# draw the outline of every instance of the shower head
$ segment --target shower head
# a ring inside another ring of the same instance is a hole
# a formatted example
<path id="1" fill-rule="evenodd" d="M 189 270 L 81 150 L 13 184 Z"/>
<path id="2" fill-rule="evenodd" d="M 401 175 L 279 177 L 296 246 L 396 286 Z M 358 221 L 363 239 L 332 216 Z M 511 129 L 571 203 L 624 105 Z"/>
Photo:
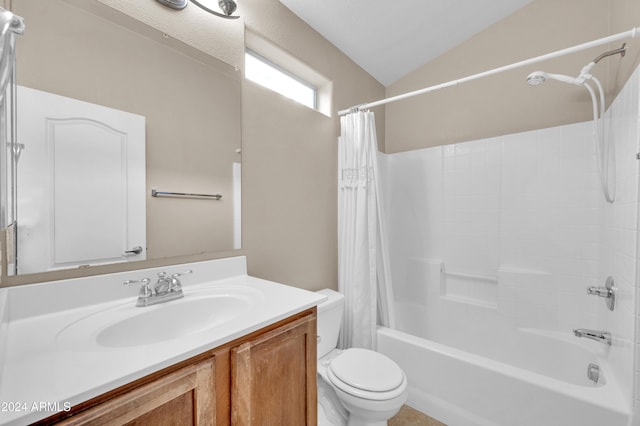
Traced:
<path id="1" fill-rule="evenodd" d="M 546 80 L 551 79 L 560 81 L 580 86 L 583 86 L 583 82 L 579 79 L 564 75 L 560 74 L 556 74 L 548 73 L 541 71 L 536 71 L 527 76 L 527 82 L 531 85 L 535 86 L 544 83 Z"/>
<path id="2" fill-rule="evenodd" d="M 535 86 L 542 84 L 546 81 L 546 73 L 545 73 L 541 71 L 535 71 L 528 76 L 527 79 L 528 84 Z"/>

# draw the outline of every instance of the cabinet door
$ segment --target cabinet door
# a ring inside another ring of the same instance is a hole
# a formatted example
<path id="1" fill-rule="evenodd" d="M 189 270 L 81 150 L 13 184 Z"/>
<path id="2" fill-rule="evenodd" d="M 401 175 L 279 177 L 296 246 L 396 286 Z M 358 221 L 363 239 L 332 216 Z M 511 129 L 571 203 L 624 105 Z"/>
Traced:
<path id="1" fill-rule="evenodd" d="M 317 421 L 316 343 L 316 317 L 314 313 L 273 330 L 231 349 L 231 415 L 232 425 L 262 425 L 287 426 L 316 425 Z"/>
<path id="2" fill-rule="evenodd" d="M 63 425 L 134 425 L 138 426 L 211 425 L 215 424 L 214 360 L 209 360 L 198 364 L 188 366 L 120 396 L 109 400 L 71 417 L 59 424 Z"/>

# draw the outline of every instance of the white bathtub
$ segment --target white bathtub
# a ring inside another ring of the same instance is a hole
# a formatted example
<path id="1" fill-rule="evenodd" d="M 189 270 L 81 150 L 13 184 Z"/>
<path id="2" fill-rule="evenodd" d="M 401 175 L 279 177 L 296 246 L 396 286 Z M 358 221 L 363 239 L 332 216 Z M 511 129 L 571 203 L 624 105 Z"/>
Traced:
<path id="1" fill-rule="evenodd" d="M 630 409 L 614 377 L 610 375 L 607 361 L 598 354 L 601 344 L 594 342 L 594 351 L 589 351 L 589 344 L 573 343 L 568 339 L 539 330 L 522 330 L 523 340 L 510 355 L 511 359 L 500 362 L 391 329 L 380 327 L 378 331 L 378 350 L 398 363 L 408 376 L 410 393 L 407 404 L 451 426 L 483 426 L 488 425 L 517 426 L 627 426 L 630 421 Z M 601 378 L 596 385 L 586 378 L 586 368 L 589 362 L 596 362 L 601 368 Z M 530 356 L 529 345 L 538 347 L 538 356 Z"/>

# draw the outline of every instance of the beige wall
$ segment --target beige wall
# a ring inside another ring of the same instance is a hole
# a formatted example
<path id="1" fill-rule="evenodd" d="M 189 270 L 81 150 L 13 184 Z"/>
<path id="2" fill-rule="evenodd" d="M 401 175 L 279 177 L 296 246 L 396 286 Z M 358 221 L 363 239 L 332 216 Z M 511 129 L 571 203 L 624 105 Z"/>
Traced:
<path id="1" fill-rule="evenodd" d="M 334 111 L 370 100 L 384 97 L 384 88 L 316 32 L 311 29 L 276 0 L 243 0 L 241 4 L 246 16 L 246 26 L 253 32 L 269 40 L 302 61 L 333 82 L 333 117 L 328 117 L 298 105 L 246 80 L 243 87 L 243 215 L 244 249 L 248 255 L 249 274 L 308 289 L 337 288 L 337 137 L 339 133 L 339 121 Z M 377 112 L 379 140 L 383 145 L 384 117 L 382 110 Z"/>
<path id="2" fill-rule="evenodd" d="M 243 57 L 243 19 L 237 20 L 228 20 L 215 18 L 194 5 L 190 5 L 182 10 L 178 11 L 168 8 L 153 0 L 66 0 L 72 2 L 88 2 L 97 1 L 123 13 L 184 43 L 213 57 L 232 65 L 240 65 Z M 6 1 L 19 2 L 23 0 L 4 0 Z M 242 14 L 242 3 L 241 1 L 240 12 Z"/>
<path id="3" fill-rule="evenodd" d="M 250 274 L 307 289 L 337 288 L 337 139 L 339 132 L 339 118 L 334 114 L 329 117 L 301 106 L 250 82 L 242 82 L 243 245 L 243 250 L 234 252 L 211 252 L 198 255 L 169 258 L 144 263 L 144 267 L 207 259 L 237 254 L 247 254 Z M 337 49 L 290 12 L 276 0 L 245 0 L 239 3 L 240 20 L 229 21 L 214 17 L 191 5 L 181 12 L 172 11 L 151 0 L 146 1 L 98 0 L 102 4 L 128 15 L 206 53 L 211 54 L 231 65 L 242 68 L 244 55 L 244 27 L 270 41 L 312 68 L 333 83 L 333 111 L 364 102 L 384 97 L 384 88 Z M 119 265 L 3 279 L 2 286 L 133 269 L 136 265 Z M 384 148 L 384 108 L 377 111 L 379 143 Z M 31 0 L 12 0 L 14 7 Z"/>
<path id="4" fill-rule="evenodd" d="M 611 33 L 626 31 L 632 28 L 640 26 L 640 2 L 636 0 L 610 0 Z M 613 94 L 617 94 L 626 82 L 635 69 L 640 63 L 640 37 L 636 37 L 635 39 L 626 41 L 627 45 L 627 52 L 624 60 L 617 60 L 609 61 L 612 83 L 615 84 L 615 90 Z M 616 48 L 620 47 L 619 42 L 611 48 Z M 613 96 L 610 96 L 609 101 L 613 100 Z"/>
<path id="5" fill-rule="evenodd" d="M 537 87 L 526 85 L 526 76 L 536 70 L 577 76 L 581 68 L 601 53 L 621 46 L 621 42 L 529 66 L 394 103 L 386 105 L 386 152 L 392 153 L 589 120 L 592 116 L 591 101 L 587 91 L 576 86 L 552 81 Z M 636 0 L 537 0 L 386 88 L 388 97 L 470 75 L 631 29 L 639 24 L 640 2 Z M 620 89 L 639 61 L 639 40 L 628 41 L 627 56 L 622 59 L 618 56 L 605 59 L 596 66 L 593 73 L 606 84 L 608 104 Z"/>
<path id="6" fill-rule="evenodd" d="M 251 275 L 307 289 L 337 288 L 337 138 L 339 134 L 339 118 L 334 114 L 330 117 L 308 109 L 250 82 L 243 81 L 242 93 L 243 233 L 243 253 L 247 255 L 249 271 Z M 200 11 L 191 4 L 189 14 L 161 11 L 154 6 L 142 12 L 128 2 L 115 0 L 100 0 L 168 32 L 172 35 L 201 49 L 210 51 L 231 64 L 242 67 L 244 44 L 237 45 L 237 28 L 245 28 L 274 44 L 310 67 L 333 83 L 333 111 L 384 97 L 384 87 L 276 0 L 244 0 L 238 3 L 239 23 L 230 29 L 226 22 L 220 29 L 224 36 L 221 41 L 213 32 L 221 19 L 209 17 L 211 26 L 205 28 L 202 37 L 196 37 L 177 22 L 183 22 L 187 26 L 199 18 Z M 377 111 L 379 145 L 384 148 L 384 108 Z M 216 46 L 226 38 L 236 47 L 224 52 Z M 156 12 L 174 18 L 169 22 L 157 22 Z"/>

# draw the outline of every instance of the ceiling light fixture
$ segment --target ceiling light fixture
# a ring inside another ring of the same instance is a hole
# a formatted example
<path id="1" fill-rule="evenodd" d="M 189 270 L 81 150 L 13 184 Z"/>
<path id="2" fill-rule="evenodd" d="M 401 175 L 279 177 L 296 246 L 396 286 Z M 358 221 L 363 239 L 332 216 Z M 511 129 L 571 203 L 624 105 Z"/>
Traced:
<path id="1" fill-rule="evenodd" d="M 233 0 L 218 0 L 218 6 L 223 13 L 218 12 L 206 6 L 197 0 L 191 0 L 191 2 L 206 11 L 219 17 L 227 19 L 237 19 L 240 17 L 232 15 L 236 9 L 238 4 Z M 188 4 L 190 0 L 156 0 L 160 3 L 170 8 L 177 10 L 183 10 Z"/>

